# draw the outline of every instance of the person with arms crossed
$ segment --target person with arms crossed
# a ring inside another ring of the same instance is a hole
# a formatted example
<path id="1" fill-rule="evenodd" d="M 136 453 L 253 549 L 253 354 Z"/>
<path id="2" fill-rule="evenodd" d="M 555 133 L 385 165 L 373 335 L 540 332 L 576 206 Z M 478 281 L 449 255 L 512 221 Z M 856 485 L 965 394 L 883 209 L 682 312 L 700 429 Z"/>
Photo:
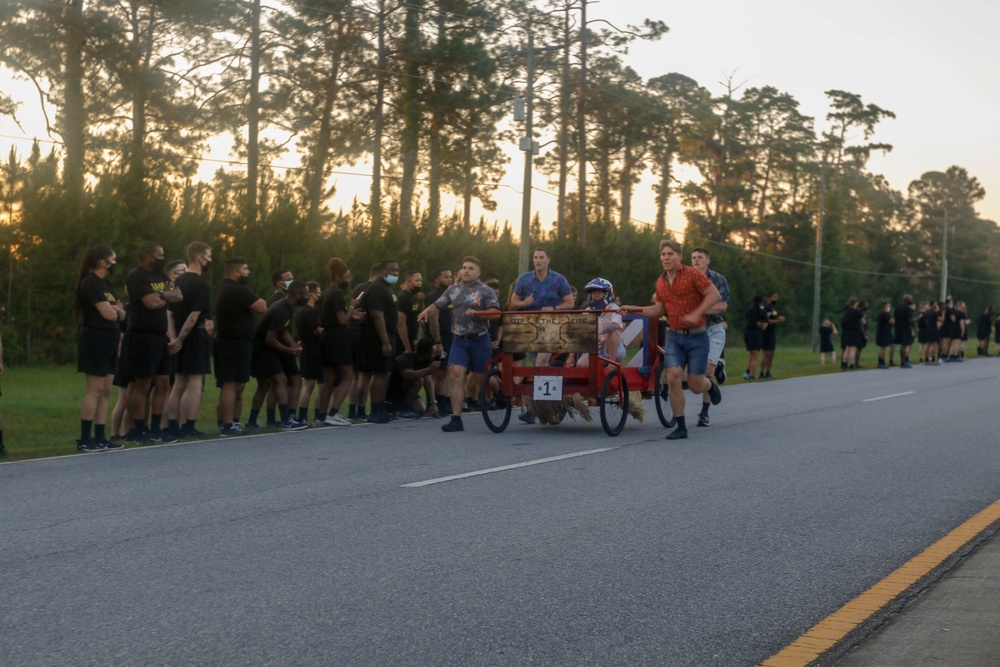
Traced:
<path id="1" fill-rule="evenodd" d="M 495 291 L 480 281 L 481 265 L 477 257 L 465 256 L 459 274 L 460 282 L 450 287 L 434 302 L 418 315 L 418 321 L 428 323 L 433 340 L 440 340 L 438 320 L 432 316 L 451 305 L 453 307 L 452 330 L 452 347 L 448 359 L 448 367 L 452 414 L 450 422 L 441 426 L 444 432 L 464 431 L 462 416 L 465 393 L 465 377 L 467 371 L 471 372 L 476 386 L 481 386 L 483 375 L 493 355 L 488 322 L 483 311 L 499 311 L 499 303 Z"/>
<path id="2" fill-rule="evenodd" d="M 676 421 L 676 429 L 665 437 L 669 440 L 684 439 L 688 437 L 685 418 L 685 396 L 682 388 L 683 372 L 686 366 L 688 387 L 695 394 L 708 393 L 713 406 L 721 402 L 721 392 L 713 377 L 706 375 L 710 342 L 706 327 L 706 314 L 721 301 L 721 295 L 710 279 L 701 271 L 682 264 L 682 247 L 675 241 L 665 238 L 660 244 L 660 258 L 663 271 L 656 284 L 656 302 L 650 306 L 621 306 L 622 314 L 638 313 L 645 317 L 667 316 L 669 330 L 664 349 L 664 361 L 671 408 Z"/>
<path id="3" fill-rule="evenodd" d="M 126 290 L 128 297 L 128 326 L 125 337 L 126 368 L 134 383 L 132 401 L 129 408 L 134 424 L 132 439 L 139 444 L 176 441 L 176 437 L 159 430 L 169 388 L 170 359 L 169 341 L 174 338 L 168 327 L 167 305 L 182 301 L 182 294 L 164 274 L 165 260 L 163 247 L 157 242 L 143 242 L 138 251 L 140 265 L 131 271 L 126 280 Z M 151 387 L 153 389 L 150 430 L 145 429 Z"/>

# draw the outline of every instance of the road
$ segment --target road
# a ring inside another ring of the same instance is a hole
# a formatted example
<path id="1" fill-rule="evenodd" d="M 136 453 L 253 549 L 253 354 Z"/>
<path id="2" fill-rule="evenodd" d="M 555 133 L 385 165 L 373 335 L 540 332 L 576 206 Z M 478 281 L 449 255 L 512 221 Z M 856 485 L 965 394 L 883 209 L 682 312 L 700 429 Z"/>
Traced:
<path id="1" fill-rule="evenodd" d="M 489 432 L 478 415 L 466 416 L 466 433 L 444 434 L 429 420 L 202 442 L 0 465 L 0 654 L 5 665 L 756 665 L 1000 497 L 1000 454 L 994 437 L 1000 364 L 990 359 L 932 368 L 860 372 L 751 384 L 727 384 L 710 428 L 692 428 L 688 441 L 666 442 L 650 402 L 645 423 L 629 421 L 620 437 L 608 438 L 596 423 L 566 422 L 554 428 L 513 423 L 502 435 Z"/>

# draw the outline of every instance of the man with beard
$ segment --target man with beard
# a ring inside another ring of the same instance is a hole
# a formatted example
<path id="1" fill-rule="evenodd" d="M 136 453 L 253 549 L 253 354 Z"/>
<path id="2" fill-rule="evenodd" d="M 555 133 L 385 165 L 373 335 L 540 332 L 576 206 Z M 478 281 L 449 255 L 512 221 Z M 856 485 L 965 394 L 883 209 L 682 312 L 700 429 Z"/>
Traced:
<path id="1" fill-rule="evenodd" d="M 221 385 L 217 414 L 220 424 L 220 435 L 224 437 L 240 435 L 244 432 L 234 423 L 238 418 L 236 411 L 237 398 L 250 378 L 253 358 L 254 315 L 263 315 L 267 310 L 267 304 L 248 287 L 250 271 L 243 257 L 231 257 L 223 265 L 224 278 L 216 293 L 216 337 L 214 343 L 215 376 Z"/>
<path id="2" fill-rule="evenodd" d="M 126 280 L 126 289 L 128 296 L 128 326 L 124 342 L 127 373 L 134 378 L 134 389 L 130 410 L 134 423 L 132 441 L 138 444 L 166 441 L 176 441 L 176 437 L 161 432 L 160 425 L 169 389 L 170 360 L 167 309 L 168 304 L 182 301 L 182 292 L 164 275 L 165 259 L 163 247 L 157 242 L 145 242 L 138 248 L 139 266 L 130 272 Z M 147 432 L 145 419 L 150 402 L 149 396 L 151 387 L 153 391 L 150 428 Z"/>
<path id="3" fill-rule="evenodd" d="M 418 271 L 410 270 L 405 272 L 401 284 L 400 290 L 397 296 L 399 313 L 397 333 L 399 344 L 399 352 L 411 352 L 419 336 L 419 325 L 417 317 L 421 309 L 419 300 L 422 287 L 422 274 Z"/>

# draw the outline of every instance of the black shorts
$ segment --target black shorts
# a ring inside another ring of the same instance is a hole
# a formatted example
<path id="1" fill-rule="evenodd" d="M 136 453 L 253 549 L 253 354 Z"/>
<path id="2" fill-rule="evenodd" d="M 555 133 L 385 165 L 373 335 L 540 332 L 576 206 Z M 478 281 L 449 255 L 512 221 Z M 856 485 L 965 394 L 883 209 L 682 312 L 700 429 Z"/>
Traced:
<path id="1" fill-rule="evenodd" d="M 301 374 L 304 379 L 309 379 L 322 381 L 324 374 L 321 346 L 319 343 L 303 343 L 302 355 L 299 359 L 299 363 L 301 370 Z"/>
<path id="2" fill-rule="evenodd" d="M 390 355 L 385 357 L 382 353 L 382 344 L 378 336 L 373 329 L 359 329 L 359 363 L 361 372 L 378 373 L 388 373 L 392 370 L 394 358 Z M 396 348 L 396 336 L 391 332 L 387 332 L 391 351 Z"/>
<path id="3" fill-rule="evenodd" d="M 863 343 L 863 335 L 861 331 L 848 330 L 844 330 L 841 337 L 843 345 L 846 347 L 860 347 Z"/>
<path id="4" fill-rule="evenodd" d="M 175 373 L 191 375 L 203 375 L 210 372 L 210 361 L 211 353 L 208 332 L 200 326 L 191 331 L 183 343 L 182 347 L 175 357 Z"/>
<path id="5" fill-rule="evenodd" d="M 286 379 L 299 375 L 296 359 L 293 355 L 280 352 L 259 341 L 253 341 L 253 355 L 252 374 L 255 379 L 269 379 L 279 374 L 285 375 Z"/>
<path id="6" fill-rule="evenodd" d="M 893 337 L 891 332 L 885 331 L 877 334 L 876 338 L 876 342 L 877 346 L 882 347 L 887 347 L 893 344 Z"/>
<path id="7" fill-rule="evenodd" d="M 253 355 L 253 342 L 248 339 L 236 339 L 216 338 L 214 342 L 214 357 L 215 377 L 219 383 L 233 382 L 240 383 L 246 383 L 250 380 Z"/>
<path id="8" fill-rule="evenodd" d="M 134 378 L 143 378 L 170 374 L 170 356 L 168 348 L 168 342 L 166 334 L 136 331 L 128 331 L 125 336 L 127 342 L 126 361 L 126 372 Z"/>
<path id="9" fill-rule="evenodd" d="M 913 333 L 911 329 L 897 330 L 895 334 L 894 341 L 897 345 L 912 345 L 914 341 Z"/>
<path id="10" fill-rule="evenodd" d="M 321 337 L 322 365 L 329 366 L 353 365 L 354 356 L 350 333 L 345 327 L 338 327 L 323 330 Z"/>
<path id="11" fill-rule="evenodd" d="M 78 342 L 78 356 L 77 371 L 89 375 L 104 377 L 116 372 L 120 332 L 117 328 L 110 330 L 85 328 L 80 331 Z"/>
<path id="12" fill-rule="evenodd" d="M 356 373 L 362 371 L 361 364 L 361 348 L 359 327 L 353 329 L 349 329 L 353 369 Z"/>
<path id="13" fill-rule="evenodd" d="M 774 351 L 776 348 L 776 333 L 772 330 L 768 329 L 761 332 L 761 349 L 764 351 Z"/>
<path id="14" fill-rule="evenodd" d="M 761 350 L 761 330 L 744 330 L 744 341 L 747 351 L 757 351 Z"/>

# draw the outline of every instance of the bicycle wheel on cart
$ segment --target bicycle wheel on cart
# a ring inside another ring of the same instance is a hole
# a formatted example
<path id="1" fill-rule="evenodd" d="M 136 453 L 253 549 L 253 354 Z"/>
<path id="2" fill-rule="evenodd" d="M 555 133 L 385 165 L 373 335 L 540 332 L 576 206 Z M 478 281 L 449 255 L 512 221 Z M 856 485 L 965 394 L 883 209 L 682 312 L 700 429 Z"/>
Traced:
<path id="1" fill-rule="evenodd" d="M 663 370 L 660 366 L 654 369 L 656 376 L 656 380 L 654 392 L 654 401 L 658 417 L 664 427 L 671 428 L 675 426 L 676 420 L 673 415 L 667 396 L 667 387 L 662 378 Z"/>
<path id="2" fill-rule="evenodd" d="M 499 433 L 504 431 L 509 424 L 512 407 L 510 398 L 504 395 L 502 378 L 500 369 L 493 368 L 487 375 L 482 385 L 480 395 L 480 407 L 487 426 L 492 432 Z"/>
<path id="3" fill-rule="evenodd" d="M 628 414 L 628 407 L 629 395 L 626 379 L 617 368 L 609 371 L 604 380 L 599 396 L 600 414 L 603 429 L 610 436 L 617 436 L 623 430 Z M 614 382 L 617 378 L 618 382 Z M 616 385 L 620 384 L 620 388 Z"/>

